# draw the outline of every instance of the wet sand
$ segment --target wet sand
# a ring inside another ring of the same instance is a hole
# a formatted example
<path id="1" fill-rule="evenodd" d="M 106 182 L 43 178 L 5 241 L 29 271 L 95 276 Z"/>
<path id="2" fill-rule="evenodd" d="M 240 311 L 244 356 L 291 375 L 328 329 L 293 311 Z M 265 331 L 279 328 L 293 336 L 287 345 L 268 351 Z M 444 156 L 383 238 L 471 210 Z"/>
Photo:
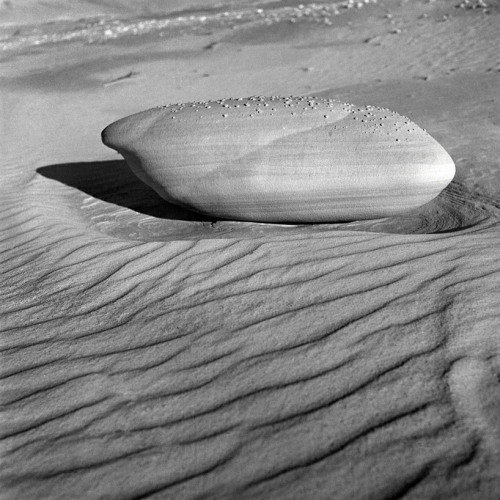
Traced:
<path id="1" fill-rule="evenodd" d="M 495 499 L 500 491 L 500 314 L 500 172 L 498 2 L 487 2 L 490 7 L 456 8 L 453 2 L 399 2 L 387 0 L 342 10 L 338 16 L 318 12 L 294 18 L 293 10 L 272 11 L 274 4 L 262 4 L 262 21 L 235 19 L 235 5 L 223 22 L 223 8 L 195 14 L 195 25 L 89 42 L 83 34 L 72 42 L 52 40 L 34 44 L 33 27 L 3 27 L 5 48 L 1 55 L 0 100 L 2 242 L 1 351 L 3 498 L 434 498 Z M 457 166 L 457 176 L 438 198 L 405 216 L 369 221 L 307 225 L 261 224 L 211 219 L 168 205 L 132 175 L 122 158 L 100 143 L 100 130 L 116 119 L 156 105 L 251 95 L 312 95 L 386 107 L 410 118 L 445 146 Z M 137 28 L 136 18 L 117 1 L 119 17 Z M 76 32 L 70 18 L 62 31 L 56 23 L 47 32 Z M 215 16 L 209 25 L 199 22 L 200 16 Z"/>

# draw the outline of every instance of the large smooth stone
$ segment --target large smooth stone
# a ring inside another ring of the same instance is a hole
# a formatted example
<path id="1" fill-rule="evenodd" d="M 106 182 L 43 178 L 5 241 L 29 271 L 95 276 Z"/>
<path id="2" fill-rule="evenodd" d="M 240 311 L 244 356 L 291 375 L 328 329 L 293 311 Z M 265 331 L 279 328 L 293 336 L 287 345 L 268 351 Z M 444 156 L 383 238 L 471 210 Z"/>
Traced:
<path id="1" fill-rule="evenodd" d="M 428 134 L 408 119 L 388 110 L 370 106 L 359 107 L 327 99 L 304 97 L 251 97 L 245 98 L 172 105 L 151 109 L 122 119 L 108 126 L 102 133 L 103 142 L 123 155 L 136 175 L 168 201 L 198 212 L 221 218 L 269 222 L 331 222 L 384 217 L 403 213 L 426 203 L 438 195 L 452 179 L 455 173 L 454 163 L 445 150 Z"/>

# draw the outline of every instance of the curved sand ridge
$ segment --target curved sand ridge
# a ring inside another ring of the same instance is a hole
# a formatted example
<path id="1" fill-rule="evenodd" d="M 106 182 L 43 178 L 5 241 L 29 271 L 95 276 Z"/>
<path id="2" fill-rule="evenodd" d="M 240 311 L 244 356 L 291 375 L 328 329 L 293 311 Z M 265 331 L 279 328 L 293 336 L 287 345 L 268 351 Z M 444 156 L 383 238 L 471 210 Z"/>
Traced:
<path id="1" fill-rule="evenodd" d="M 218 218 L 266 222 L 304 223 L 346 221 L 384 217 L 405 213 L 432 200 L 449 184 L 455 173 L 454 163 L 444 149 L 429 135 L 408 119 L 386 109 L 369 106 L 358 107 L 333 100 L 307 97 L 251 97 L 182 104 L 154 108 L 119 120 L 102 131 L 103 142 L 122 154 L 136 175 L 169 202 Z"/>

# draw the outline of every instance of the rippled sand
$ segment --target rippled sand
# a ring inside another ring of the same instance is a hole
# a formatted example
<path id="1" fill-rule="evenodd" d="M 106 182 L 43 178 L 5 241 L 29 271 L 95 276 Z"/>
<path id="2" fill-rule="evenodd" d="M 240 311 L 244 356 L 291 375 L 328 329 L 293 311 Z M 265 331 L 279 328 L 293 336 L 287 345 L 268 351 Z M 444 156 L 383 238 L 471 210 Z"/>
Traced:
<path id="1" fill-rule="evenodd" d="M 31 20 L 15 1 L 1 29 L 0 126 L 0 180 L 2 285 L 1 298 L 2 495 L 6 498 L 337 498 L 348 499 L 431 498 L 496 499 L 500 490 L 500 252 L 499 6 L 498 2 L 393 1 L 315 4 L 252 2 L 184 7 L 173 3 L 167 12 L 153 2 L 145 13 L 142 4 L 116 0 L 99 13 L 91 2 L 61 9 L 68 19 L 38 26 L 21 24 Z M 134 177 L 122 159 L 100 143 L 100 130 L 118 118 L 155 105 L 250 95 L 313 95 L 387 107 L 409 117 L 445 146 L 457 165 L 456 178 L 435 200 L 405 216 L 340 224 L 276 225 L 209 219 L 169 205 Z M 42 4 L 39 19 L 52 19 Z"/>

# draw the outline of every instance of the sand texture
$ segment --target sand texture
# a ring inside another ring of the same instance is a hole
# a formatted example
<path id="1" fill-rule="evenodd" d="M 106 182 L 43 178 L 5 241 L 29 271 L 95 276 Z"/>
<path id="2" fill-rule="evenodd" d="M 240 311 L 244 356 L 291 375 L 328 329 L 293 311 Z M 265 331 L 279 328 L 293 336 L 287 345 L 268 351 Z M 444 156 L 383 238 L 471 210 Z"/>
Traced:
<path id="1" fill-rule="evenodd" d="M 37 27 L 23 26 L 13 10 L 1 40 L 0 115 L 1 293 L 0 297 L 1 499 L 343 499 L 499 499 L 500 486 L 500 251 L 499 2 L 400 1 L 381 0 L 347 8 L 357 2 L 299 7 L 299 2 L 231 2 L 230 8 L 213 6 L 146 18 L 139 8 L 131 14 L 124 2 L 105 2 L 110 10 L 89 21 L 72 18 Z M 133 174 L 121 156 L 101 143 L 100 131 L 116 120 L 154 106 L 252 95 L 315 96 L 391 109 L 422 127 L 448 152 L 456 166 L 456 177 L 435 199 L 400 216 L 346 222 L 287 225 L 221 220 L 168 203 Z M 90 17 L 95 2 L 82 2 Z"/>

